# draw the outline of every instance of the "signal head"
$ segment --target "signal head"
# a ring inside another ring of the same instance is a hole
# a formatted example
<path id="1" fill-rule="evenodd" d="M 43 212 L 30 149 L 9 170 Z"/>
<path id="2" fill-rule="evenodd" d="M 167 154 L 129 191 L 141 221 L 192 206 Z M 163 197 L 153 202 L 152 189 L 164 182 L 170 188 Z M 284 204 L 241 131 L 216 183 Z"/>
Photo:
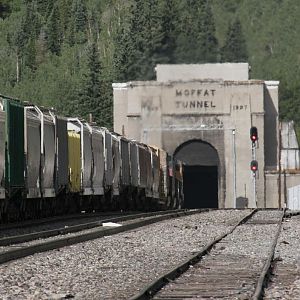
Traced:
<path id="1" fill-rule="evenodd" d="M 256 160 L 252 160 L 250 166 L 251 171 L 255 173 L 258 169 L 258 162 Z"/>
<path id="2" fill-rule="evenodd" d="M 256 127 L 251 127 L 250 130 L 250 138 L 253 143 L 255 143 L 258 139 L 258 132 Z"/>

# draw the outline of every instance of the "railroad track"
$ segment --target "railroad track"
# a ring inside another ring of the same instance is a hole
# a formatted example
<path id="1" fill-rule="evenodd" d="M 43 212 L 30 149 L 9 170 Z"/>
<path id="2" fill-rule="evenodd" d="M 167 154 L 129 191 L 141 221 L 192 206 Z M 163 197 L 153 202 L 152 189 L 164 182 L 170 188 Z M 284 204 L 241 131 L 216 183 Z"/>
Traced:
<path id="1" fill-rule="evenodd" d="M 148 286 L 143 289 L 140 293 L 131 298 L 131 300 L 144 299 L 154 299 L 158 300 L 177 299 L 261 299 L 269 276 L 275 249 L 284 216 L 284 211 L 262 211 L 254 210 L 245 217 L 240 220 L 227 232 L 213 241 L 192 257 L 187 260 L 168 272 L 162 275 Z M 251 253 L 252 245 L 256 249 L 260 249 L 259 255 Z"/>
<path id="2" fill-rule="evenodd" d="M 299 212 L 294 212 L 286 211 L 287 219 L 284 220 L 283 227 L 276 248 L 275 258 L 272 263 L 272 268 L 269 280 L 269 283 L 264 293 L 264 298 L 269 300 L 278 299 L 282 300 L 289 299 L 300 299 L 300 263 L 299 256 L 300 238 L 299 240 L 300 232 L 300 219 Z"/>
<path id="3" fill-rule="evenodd" d="M 35 232 L 27 234 L 14 236 L 5 237 L 0 239 L 0 263 L 4 263 L 13 260 L 37 253 L 60 248 L 66 246 L 106 236 L 115 234 L 165 220 L 178 217 L 190 215 L 208 210 L 207 208 L 202 210 L 179 210 L 144 213 L 123 216 L 108 218 L 103 218 L 97 221 L 76 225 L 50 230 Z M 103 223 L 114 222 L 123 223 L 118 227 L 103 227 Z"/>
<path id="4" fill-rule="evenodd" d="M 52 237 L 52 236 L 68 234 L 101 226 L 106 222 L 121 222 L 136 218 L 148 217 L 153 215 L 177 212 L 179 211 L 177 209 L 172 211 L 167 211 L 144 213 L 137 212 L 127 213 L 117 213 L 92 215 L 84 217 L 80 215 L 71 217 L 66 219 L 56 218 L 52 218 L 48 220 L 40 220 L 40 222 L 25 223 L 25 225 L 21 224 L 18 226 L 14 225 L 12 228 L 10 227 L 0 230 L 0 246 L 5 246 L 27 242 L 37 239 Z"/>
<path id="5" fill-rule="evenodd" d="M 83 213 L 74 214 L 62 215 L 51 217 L 42 218 L 23 221 L 22 222 L 18 222 L 6 223 L 0 224 L 0 233 L 10 230 L 22 228 L 29 228 L 31 227 L 44 225 L 57 223 L 58 222 L 72 222 L 72 220 L 80 221 L 80 220 L 84 222 L 84 220 L 101 217 L 112 216 L 119 216 L 124 214 L 125 213 L 115 212 L 95 212 L 91 213 L 81 212 Z M 132 214 L 137 213 L 139 212 L 128 212 L 128 214 Z"/>

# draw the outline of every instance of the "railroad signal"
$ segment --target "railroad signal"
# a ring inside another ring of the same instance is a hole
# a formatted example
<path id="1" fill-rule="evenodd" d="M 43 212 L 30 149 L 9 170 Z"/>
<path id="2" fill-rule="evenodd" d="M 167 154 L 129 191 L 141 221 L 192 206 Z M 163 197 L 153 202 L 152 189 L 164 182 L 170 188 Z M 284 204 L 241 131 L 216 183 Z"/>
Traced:
<path id="1" fill-rule="evenodd" d="M 258 169 L 258 162 L 256 160 L 252 160 L 250 166 L 252 172 L 255 173 Z"/>
<path id="2" fill-rule="evenodd" d="M 251 127 L 250 130 L 250 138 L 253 144 L 254 143 L 258 140 L 258 132 L 256 127 Z"/>

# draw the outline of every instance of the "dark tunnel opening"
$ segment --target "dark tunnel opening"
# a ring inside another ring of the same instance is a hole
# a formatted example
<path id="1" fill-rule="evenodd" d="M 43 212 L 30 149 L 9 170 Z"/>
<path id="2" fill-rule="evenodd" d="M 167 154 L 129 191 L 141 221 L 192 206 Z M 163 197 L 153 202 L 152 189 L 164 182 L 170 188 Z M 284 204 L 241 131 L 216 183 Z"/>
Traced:
<path id="1" fill-rule="evenodd" d="M 218 208 L 218 166 L 208 166 L 188 165 L 184 165 L 183 176 L 184 206 L 186 208 Z"/>

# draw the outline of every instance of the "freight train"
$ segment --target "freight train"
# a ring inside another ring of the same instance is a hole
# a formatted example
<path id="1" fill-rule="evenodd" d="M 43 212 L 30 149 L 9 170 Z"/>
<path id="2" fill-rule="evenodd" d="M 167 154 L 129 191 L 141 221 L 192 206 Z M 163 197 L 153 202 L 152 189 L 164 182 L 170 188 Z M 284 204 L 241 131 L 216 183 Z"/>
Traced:
<path id="1" fill-rule="evenodd" d="M 111 132 L 105 128 L 96 126 L 78 118 L 66 118 L 57 115 L 52 111 L 22 102 L 8 97 L 0 96 L 0 222 L 41 217 L 85 211 L 124 210 L 145 210 L 181 208 L 183 201 L 182 166 L 181 161 L 176 161 L 162 149 L 137 142 L 115 133 Z"/>

